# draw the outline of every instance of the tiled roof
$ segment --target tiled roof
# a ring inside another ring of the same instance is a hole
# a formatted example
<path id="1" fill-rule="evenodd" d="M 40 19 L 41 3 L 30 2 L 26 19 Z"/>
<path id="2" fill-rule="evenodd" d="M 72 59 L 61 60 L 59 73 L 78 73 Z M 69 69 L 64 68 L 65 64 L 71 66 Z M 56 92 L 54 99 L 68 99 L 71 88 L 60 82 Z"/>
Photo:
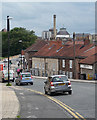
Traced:
<path id="1" fill-rule="evenodd" d="M 75 44 L 80 44 L 84 45 L 84 41 L 75 41 Z M 73 45 L 73 40 L 71 41 L 67 41 L 66 45 L 67 44 Z"/>
<path id="2" fill-rule="evenodd" d="M 86 50 L 85 49 L 83 53 L 80 53 L 80 56 L 83 56 L 88 57 L 95 54 L 97 51 L 97 46 L 92 46 Z"/>
<path id="3" fill-rule="evenodd" d="M 33 44 L 24 51 L 26 52 L 33 51 L 37 51 L 41 49 L 43 46 L 47 44 L 47 41 L 41 40 L 37 40 L 39 41 L 35 41 L 37 42 Z"/>
<path id="4" fill-rule="evenodd" d="M 74 55 L 74 48 L 73 44 L 68 44 L 67 46 L 67 43 L 63 45 L 62 42 L 63 41 L 44 41 L 46 42 L 39 41 L 39 42 L 33 45 L 31 49 L 30 47 L 28 51 L 38 50 L 38 52 L 37 52 L 32 56 L 35 57 L 50 57 L 55 58 L 53 57 L 60 58 L 68 58 L 73 59 Z M 97 59 L 97 55 L 95 55 L 93 55 L 97 53 L 97 46 L 94 46 L 94 44 L 85 45 L 79 44 L 75 44 L 75 57 L 80 58 L 85 58 L 79 62 L 82 63 L 91 64 L 95 62 L 95 56 L 96 56 Z"/>
<path id="5" fill-rule="evenodd" d="M 79 63 L 84 64 L 95 64 L 93 63 L 97 62 L 97 54 L 93 54 L 95 55 L 92 55 L 80 61 Z"/>
<path id="6" fill-rule="evenodd" d="M 40 52 L 35 53 L 34 57 L 35 56 L 43 56 L 44 57 L 49 56 L 53 56 L 55 54 L 56 50 L 57 50 L 62 46 L 62 42 L 60 41 L 49 41 L 48 44 L 47 44 L 38 51 Z"/>

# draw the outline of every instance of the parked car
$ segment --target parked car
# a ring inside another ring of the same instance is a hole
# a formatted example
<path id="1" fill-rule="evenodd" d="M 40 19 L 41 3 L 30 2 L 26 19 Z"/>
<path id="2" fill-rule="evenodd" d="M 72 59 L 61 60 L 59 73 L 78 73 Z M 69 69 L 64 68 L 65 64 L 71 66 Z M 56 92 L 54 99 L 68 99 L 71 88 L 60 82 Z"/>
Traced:
<path id="1" fill-rule="evenodd" d="M 72 94 L 71 82 L 68 80 L 67 76 L 63 75 L 55 75 L 53 76 L 48 77 L 48 79 L 43 83 L 45 83 L 44 88 L 45 94 L 47 94 L 51 95 L 53 93 L 64 92 L 62 93 L 67 92 L 70 94 Z"/>
<path id="2" fill-rule="evenodd" d="M 32 76 L 30 72 L 26 72 L 24 73 L 20 73 L 19 75 L 15 80 L 16 85 L 26 84 L 31 83 L 29 84 L 33 85 L 33 80 Z"/>
<path id="3" fill-rule="evenodd" d="M 2 82 L 4 82 L 8 81 L 8 70 L 3 70 L 2 73 Z M 9 70 L 9 75 L 10 81 L 14 81 L 14 71 L 13 70 Z"/>

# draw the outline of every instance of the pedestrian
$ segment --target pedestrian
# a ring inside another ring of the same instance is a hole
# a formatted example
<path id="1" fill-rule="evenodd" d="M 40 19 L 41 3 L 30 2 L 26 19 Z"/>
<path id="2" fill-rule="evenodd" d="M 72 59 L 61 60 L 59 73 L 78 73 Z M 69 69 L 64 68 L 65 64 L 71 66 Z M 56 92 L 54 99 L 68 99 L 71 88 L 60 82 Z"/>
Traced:
<path id="1" fill-rule="evenodd" d="M 17 69 L 17 73 L 19 77 L 20 71 L 20 69 Z"/>

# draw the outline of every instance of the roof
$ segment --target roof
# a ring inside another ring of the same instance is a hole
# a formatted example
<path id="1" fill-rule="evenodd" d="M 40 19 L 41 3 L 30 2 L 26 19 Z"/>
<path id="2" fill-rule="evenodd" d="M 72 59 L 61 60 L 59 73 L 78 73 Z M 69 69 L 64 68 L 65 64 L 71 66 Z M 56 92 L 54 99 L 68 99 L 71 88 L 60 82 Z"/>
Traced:
<path id="1" fill-rule="evenodd" d="M 80 51 L 80 56 L 88 57 L 95 54 L 97 51 L 97 46 L 91 46 L 91 47 L 83 51 L 82 54 Z"/>
<path id="2" fill-rule="evenodd" d="M 62 57 L 60 58 L 64 57 L 68 57 L 66 58 L 71 57 L 73 58 L 74 56 L 74 46 L 72 45 L 66 45 L 68 44 L 62 45 L 62 41 L 49 41 L 51 42 L 47 42 L 49 43 L 47 44 L 39 50 L 40 51 L 36 53 L 35 52 L 34 57 L 55 57 L 59 58 Z M 78 52 L 82 46 L 83 45 L 77 44 L 75 46 L 75 54 L 77 57 L 78 53 Z"/>
<path id="3" fill-rule="evenodd" d="M 66 30 L 66 28 L 60 28 L 60 31 L 56 34 L 59 35 L 70 35 Z"/>
<path id="4" fill-rule="evenodd" d="M 75 41 L 75 44 L 80 44 L 84 45 L 84 41 Z M 67 44 L 72 44 L 73 46 L 73 40 L 71 41 L 67 41 L 66 45 Z"/>
<path id="5" fill-rule="evenodd" d="M 37 42 L 27 49 L 26 52 L 30 52 L 29 51 L 31 52 L 37 50 L 37 52 L 31 56 L 40 58 L 42 57 L 43 58 L 59 58 L 70 59 L 74 59 L 74 48 L 73 44 L 67 44 L 68 42 L 64 44 L 62 44 L 62 41 L 39 41 Z M 94 46 L 94 44 L 90 44 L 86 45 L 82 44 L 77 44 L 76 42 L 75 47 L 75 57 L 80 59 L 80 58 L 84 59 L 80 61 L 80 63 L 91 64 L 95 63 L 97 60 L 97 46 Z"/>
<path id="6" fill-rule="evenodd" d="M 47 44 L 38 51 L 40 52 L 35 53 L 34 56 L 42 57 L 53 56 L 54 56 L 54 55 L 57 49 L 58 50 L 61 46 L 62 48 L 62 41 L 48 41 L 48 44 Z"/>
<path id="7" fill-rule="evenodd" d="M 43 46 L 47 44 L 47 41 L 41 40 L 37 40 L 39 41 L 35 41 L 37 42 L 33 44 L 24 51 L 26 52 L 37 51 L 41 49 Z"/>
<path id="8" fill-rule="evenodd" d="M 95 64 L 93 63 L 97 62 L 97 54 L 93 54 L 95 55 L 92 55 L 80 61 L 79 63 L 84 64 Z"/>

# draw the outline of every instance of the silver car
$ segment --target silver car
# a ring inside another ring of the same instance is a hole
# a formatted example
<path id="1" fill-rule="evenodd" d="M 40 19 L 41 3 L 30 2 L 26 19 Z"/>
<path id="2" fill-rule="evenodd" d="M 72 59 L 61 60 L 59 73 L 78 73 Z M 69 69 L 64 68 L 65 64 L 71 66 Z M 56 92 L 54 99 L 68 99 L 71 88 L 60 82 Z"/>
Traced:
<path id="1" fill-rule="evenodd" d="M 67 76 L 63 75 L 56 75 L 48 77 L 48 79 L 43 83 L 45 83 L 44 88 L 45 94 L 47 94 L 51 95 L 52 93 L 63 92 L 64 93 L 65 92 L 69 92 L 67 93 L 72 94 L 71 82 L 68 80 Z"/>

